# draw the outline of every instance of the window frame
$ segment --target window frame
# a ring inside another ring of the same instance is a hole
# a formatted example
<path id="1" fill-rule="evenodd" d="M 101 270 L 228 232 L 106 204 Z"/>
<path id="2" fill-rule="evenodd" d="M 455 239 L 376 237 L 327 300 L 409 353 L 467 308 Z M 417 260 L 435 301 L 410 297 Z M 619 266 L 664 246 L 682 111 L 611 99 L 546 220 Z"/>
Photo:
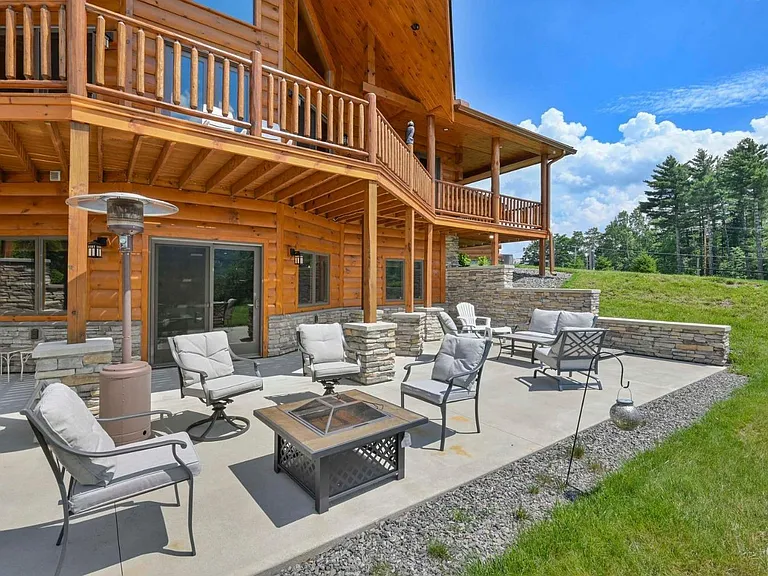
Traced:
<path id="1" fill-rule="evenodd" d="M 322 279 L 325 283 L 327 298 L 323 301 L 316 301 L 316 291 L 318 278 L 317 265 L 311 265 L 310 274 L 310 302 L 301 303 L 301 283 L 300 272 L 297 272 L 297 280 L 296 284 L 297 290 L 297 304 L 299 308 L 303 308 L 330 305 L 330 276 L 331 258 L 330 254 L 317 252 L 301 251 L 305 261 L 309 255 L 313 260 L 318 257 L 322 257 L 327 259 L 327 264 L 325 272 Z M 299 266 L 299 269 L 308 266 L 306 263 Z"/>
<path id="2" fill-rule="evenodd" d="M 384 298 L 385 302 L 401 302 L 405 300 L 405 275 L 405 259 L 401 258 L 386 258 L 384 261 Z M 387 292 L 388 288 L 387 281 L 387 265 L 391 262 L 396 262 L 401 264 L 403 274 L 402 281 L 403 285 L 401 289 L 402 294 L 400 298 L 389 298 Z M 414 301 L 424 301 L 424 286 L 425 274 L 424 259 L 414 259 L 414 277 Z M 421 265 L 421 294 L 416 294 L 416 269 L 419 262 Z"/>
<path id="3" fill-rule="evenodd" d="M 10 310 L 6 313 L 0 313 L 0 316 L 66 316 L 67 313 L 65 296 L 65 308 L 62 310 L 49 310 L 45 308 L 45 243 L 48 241 L 68 241 L 68 236 L 10 236 L 0 235 L 0 241 L 34 241 L 34 256 L 35 260 L 34 265 L 34 310 Z M 67 280 L 65 275 L 65 294 Z"/>

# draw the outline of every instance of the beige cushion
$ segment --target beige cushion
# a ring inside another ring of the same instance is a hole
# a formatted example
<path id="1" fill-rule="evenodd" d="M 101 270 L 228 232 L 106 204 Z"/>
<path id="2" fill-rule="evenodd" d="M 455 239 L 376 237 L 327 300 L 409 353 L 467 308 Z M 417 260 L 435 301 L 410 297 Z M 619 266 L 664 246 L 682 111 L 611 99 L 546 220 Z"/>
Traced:
<path id="1" fill-rule="evenodd" d="M 209 394 L 209 401 L 215 401 L 228 398 L 249 392 L 263 389 L 263 381 L 261 377 L 233 374 L 214 379 L 206 379 L 206 384 Z M 205 399 L 205 393 L 201 384 L 198 382 L 184 387 L 184 394 Z"/>
<path id="2" fill-rule="evenodd" d="M 431 379 L 440 382 L 447 382 L 456 375 L 472 371 L 482 363 L 486 344 L 483 338 L 463 338 L 451 335 L 446 335 L 436 356 Z M 470 389 L 475 380 L 468 382 L 466 376 L 454 380 L 452 384 Z"/>
<path id="3" fill-rule="evenodd" d="M 44 432 L 69 447 L 86 452 L 102 452 L 116 449 L 114 441 L 104 430 L 77 394 L 69 387 L 60 383 L 52 383 L 43 390 L 41 397 L 34 410 Z M 92 485 L 105 486 L 112 480 L 115 469 L 115 459 L 110 457 L 98 458 L 83 457 L 71 454 L 52 446 L 52 449 L 61 463 L 77 482 L 83 485 Z"/>
<path id="4" fill-rule="evenodd" d="M 593 328 L 596 319 L 596 315 L 590 312 L 580 312 L 562 311 L 560 314 L 557 322 L 556 333 L 565 328 Z"/>
<path id="5" fill-rule="evenodd" d="M 339 323 L 331 324 L 302 324 L 297 327 L 300 338 L 301 344 L 306 351 L 313 356 L 314 363 L 339 362 L 347 361 L 343 345 L 343 330 Z"/>
<path id="6" fill-rule="evenodd" d="M 354 375 L 360 373 L 360 367 L 357 363 L 343 362 L 327 362 L 329 363 L 315 364 L 314 367 L 314 375 L 315 379 L 331 379 L 338 376 Z"/>
<path id="7" fill-rule="evenodd" d="M 560 311 L 543 310 L 539 309 L 534 309 L 529 326 L 528 331 L 549 334 L 557 334 L 557 324 L 560 315 Z"/>
<path id="8" fill-rule="evenodd" d="M 229 351 L 229 345 L 226 332 L 222 331 L 212 332 L 177 336 L 172 337 L 175 347 L 176 359 L 183 373 L 185 385 L 200 382 L 200 375 L 183 369 L 187 368 L 204 371 L 208 380 L 234 374 L 234 368 Z"/>

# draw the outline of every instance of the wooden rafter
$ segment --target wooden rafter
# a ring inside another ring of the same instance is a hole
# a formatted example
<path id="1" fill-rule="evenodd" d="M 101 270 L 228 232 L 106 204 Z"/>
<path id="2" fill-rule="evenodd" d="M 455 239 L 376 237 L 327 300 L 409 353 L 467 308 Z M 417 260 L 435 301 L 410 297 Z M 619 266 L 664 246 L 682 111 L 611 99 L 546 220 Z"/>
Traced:
<path id="1" fill-rule="evenodd" d="M 97 157 L 98 182 L 104 182 L 104 154 L 103 131 L 103 127 L 99 126 L 96 133 Z"/>
<path id="2" fill-rule="evenodd" d="M 350 183 L 349 179 L 342 177 L 338 177 L 319 185 L 311 188 L 293 197 L 290 203 L 293 207 L 300 207 L 309 202 L 326 194 L 336 191 Z"/>
<path id="3" fill-rule="evenodd" d="M 267 182 L 256 190 L 254 198 L 258 200 L 266 198 L 272 194 L 294 183 L 300 179 L 305 177 L 313 171 L 300 167 L 292 167 Z"/>
<path id="4" fill-rule="evenodd" d="M 133 174 L 141 149 L 146 137 L 141 135 L 135 135 L 134 137 L 132 149 L 129 159 L 128 166 L 126 174 L 126 180 L 130 182 L 133 178 Z"/>
<path id="5" fill-rule="evenodd" d="M 51 122 L 45 122 L 46 126 L 50 135 L 53 145 L 58 157 L 61 168 L 63 179 L 68 181 L 68 170 L 69 160 L 58 125 L 57 123 Z"/>
<path id="6" fill-rule="evenodd" d="M 182 189 L 197 170 L 214 151 L 215 150 L 205 148 L 200 150 L 189 166 L 184 171 L 179 179 L 178 188 Z"/>
<path id="7" fill-rule="evenodd" d="M 279 202 L 283 202 L 291 199 L 308 188 L 323 184 L 328 181 L 336 178 L 336 175 L 326 172 L 318 172 L 298 182 L 283 189 L 275 194 L 274 201 Z"/>
<path id="8" fill-rule="evenodd" d="M 335 209 L 324 214 L 324 217 L 331 219 L 337 219 L 347 215 L 361 211 L 364 203 L 364 196 L 359 199 L 357 199 L 353 202 L 348 203 L 342 207 Z M 386 201 L 382 201 L 379 205 L 379 211 L 383 207 L 387 207 L 391 205 L 391 203 L 400 203 L 396 200 L 390 200 Z"/>
<path id="9" fill-rule="evenodd" d="M 252 185 L 257 185 L 269 178 L 273 176 L 276 171 L 285 169 L 285 165 L 273 162 L 264 161 L 235 182 L 230 188 L 230 195 L 235 195 Z"/>
<path id="10" fill-rule="evenodd" d="M 168 140 L 164 145 L 150 173 L 149 182 L 150 186 L 155 184 L 160 173 L 168 161 L 177 143 Z"/>
<path id="11" fill-rule="evenodd" d="M 352 182 L 335 191 L 319 198 L 307 204 L 304 208 L 307 211 L 317 211 L 329 205 L 346 199 L 359 193 L 363 190 L 365 183 L 361 183 L 358 179 Z"/>
<path id="12" fill-rule="evenodd" d="M 17 157 L 24 166 L 24 172 L 30 174 L 36 183 L 38 180 L 37 171 L 31 158 L 27 152 L 20 137 L 14 128 L 11 122 L 3 120 L 0 124 L 0 130 L 3 134 L 13 149 Z"/>
<path id="13" fill-rule="evenodd" d="M 247 157 L 235 155 L 225 162 L 219 170 L 212 176 L 208 180 L 205 185 L 205 189 L 207 192 L 217 187 L 226 177 L 230 175 L 247 160 Z"/>

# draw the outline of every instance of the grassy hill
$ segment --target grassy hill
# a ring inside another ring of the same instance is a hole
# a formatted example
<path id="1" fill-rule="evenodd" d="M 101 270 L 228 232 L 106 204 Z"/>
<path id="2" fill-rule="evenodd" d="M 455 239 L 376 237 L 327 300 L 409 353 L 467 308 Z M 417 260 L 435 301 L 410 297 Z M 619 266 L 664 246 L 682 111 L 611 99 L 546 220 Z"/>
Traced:
<path id="1" fill-rule="evenodd" d="M 526 575 L 745 575 L 768 574 L 768 282 L 615 272 L 575 271 L 565 287 L 601 289 L 601 315 L 722 324 L 733 326 L 731 338 L 733 369 L 750 377 L 750 382 L 730 399 L 714 407 L 699 423 L 670 437 L 655 450 L 644 453 L 607 478 L 597 491 L 569 506 L 556 508 L 551 520 L 533 526 L 500 558 L 468 569 L 471 576 Z"/>

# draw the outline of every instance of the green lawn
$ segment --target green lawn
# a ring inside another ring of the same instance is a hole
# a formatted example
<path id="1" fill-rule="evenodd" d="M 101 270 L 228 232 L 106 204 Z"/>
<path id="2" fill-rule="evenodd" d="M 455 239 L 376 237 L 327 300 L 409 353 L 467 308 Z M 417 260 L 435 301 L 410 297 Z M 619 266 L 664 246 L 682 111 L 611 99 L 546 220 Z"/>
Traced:
<path id="1" fill-rule="evenodd" d="M 768 574 L 768 282 L 608 272 L 576 271 L 566 287 L 602 289 L 600 315 L 726 324 L 733 326 L 731 341 L 734 370 L 750 376 L 750 382 L 730 399 L 714 407 L 698 424 L 671 437 L 655 450 L 644 453 L 607 478 L 593 494 L 555 510 L 551 520 L 530 527 L 504 555 L 492 561 L 468 568 L 468 576 L 525 575 L 750 575 Z"/>

